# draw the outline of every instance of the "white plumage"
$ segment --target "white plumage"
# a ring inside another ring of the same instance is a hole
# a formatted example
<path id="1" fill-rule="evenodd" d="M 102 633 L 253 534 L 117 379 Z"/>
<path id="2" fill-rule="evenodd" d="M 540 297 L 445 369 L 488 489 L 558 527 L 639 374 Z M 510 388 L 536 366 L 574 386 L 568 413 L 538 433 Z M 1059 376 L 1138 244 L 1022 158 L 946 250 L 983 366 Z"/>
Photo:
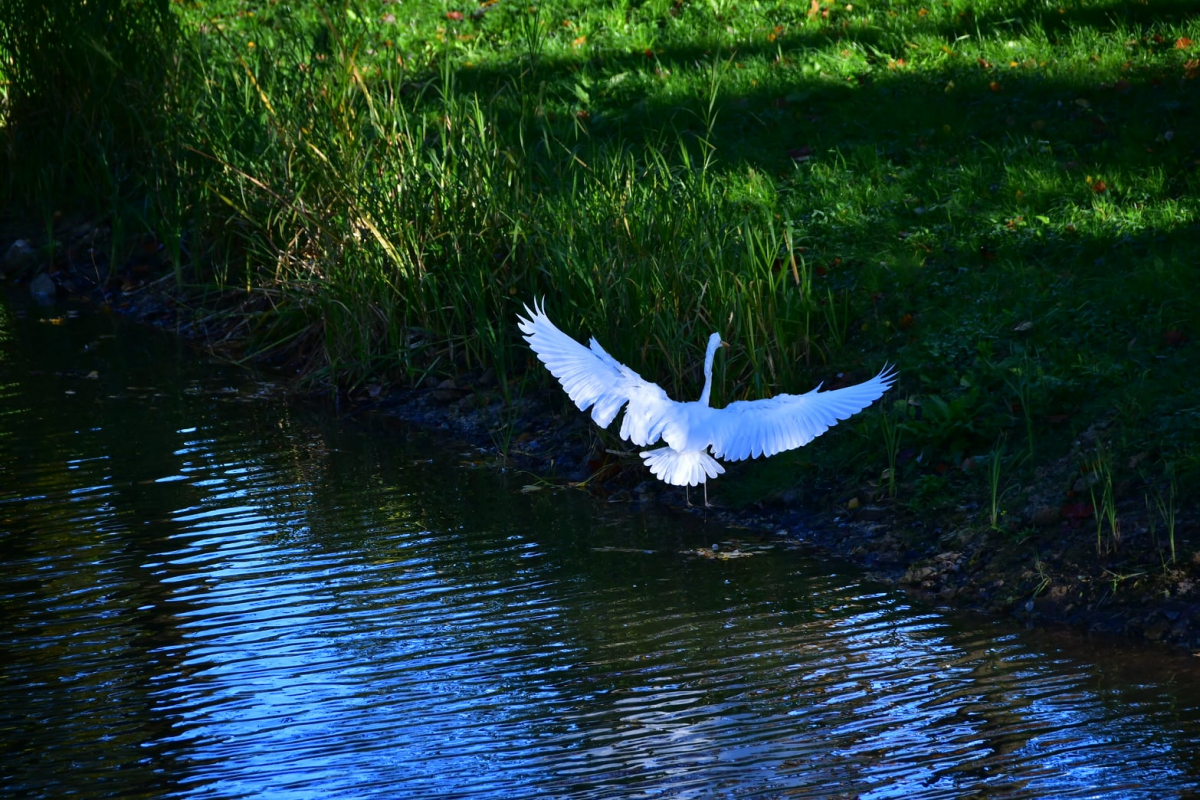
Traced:
<path id="1" fill-rule="evenodd" d="M 528 318 L 518 315 L 519 326 L 533 351 L 562 385 L 570 398 L 582 410 L 592 409 L 591 416 L 600 427 L 607 427 L 625 406 L 620 436 L 638 446 L 650 446 L 661 439 L 667 446 L 640 453 L 653 475 L 670 484 L 686 486 L 701 484 L 725 472 L 717 458 L 734 461 L 773 455 L 805 445 L 840 421 L 845 420 L 877 400 L 895 381 L 895 371 L 886 366 L 877 376 L 861 384 L 819 393 L 820 386 L 804 395 L 782 394 L 769 399 L 734 402 L 719 410 L 709 406 L 715 351 L 723 344 L 719 332 L 710 335 L 704 363 L 705 384 L 698 402 L 671 401 L 663 389 L 612 358 L 593 337 L 586 348 L 556 327 L 535 300 L 534 307 L 524 306 Z"/>

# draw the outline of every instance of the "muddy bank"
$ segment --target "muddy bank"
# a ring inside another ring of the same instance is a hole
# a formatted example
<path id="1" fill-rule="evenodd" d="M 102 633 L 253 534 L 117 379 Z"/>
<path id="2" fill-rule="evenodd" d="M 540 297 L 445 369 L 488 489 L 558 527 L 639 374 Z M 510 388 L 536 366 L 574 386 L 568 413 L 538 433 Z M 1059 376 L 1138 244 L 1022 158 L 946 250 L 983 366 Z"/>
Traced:
<path id="1" fill-rule="evenodd" d="M 395 390 L 371 383 L 342 398 L 346 413 L 386 413 L 418 426 L 462 438 L 489 454 L 497 467 L 528 472 L 530 484 L 573 485 L 611 503 L 660 504 L 703 518 L 716 527 L 752 528 L 791 535 L 867 568 L 877 577 L 948 605 L 1013 616 L 1035 624 L 1066 625 L 1097 635 L 1114 635 L 1200 653 L 1200 510 L 1190 495 L 1172 498 L 1173 526 L 1143 486 L 1114 486 L 1107 520 L 1094 499 L 1094 475 L 1078 468 L 1096 448 L 1106 446 L 1107 422 L 1101 419 L 1085 430 L 1058 460 L 1039 467 L 1033 484 L 1020 487 L 1007 515 L 994 528 L 981 498 L 930 514 L 882 496 L 876 486 L 830 485 L 763 500 L 746 508 L 709 510 L 685 505 L 685 492 L 652 479 L 631 447 L 597 434 L 588 415 L 565 406 L 558 397 L 518 397 L 488 369 L 413 390 Z M 107 229 L 100 223 L 64 220 L 47 268 L 45 247 L 0 240 L 4 281 L 46 303 L 71 299 L 176 332 L 203 347 L 237 350 L 248 318 L 245 298 L 200 296 L 179 292 L 163 250 L 152 242 L 110 264 Z M 1172 537 L 1175 559 L 1169 558 Z"/>
<path id="2" fill-rule="evenodd" d="M 543 397 L 523 398 L 505 407 L 492 374 L 483 373 L 443 382 L 439 387 L 399 392 L 361 405 L 362 409 L 394 415 L 415 425 L 452 434 L 492 453 L 498 466 L 529 472 L 531 482 L 578 484 L 607 502 L 662 504 L 705 519 L 718 527 L 748 527 L 790 535 L 866 568 L 876 577 L 947 605 L 1012 616 L 1029 623 L 1068 626 L 1091 634 L 1122 637 L 1200 653 L 1200 555 L 1195 548 L 1200 519 L 1194 506 L 1180 504 L 1175 517 L 1176 562 L 1152 564 L 1143 556 L 1158 544 L 1168 548 L 1164 529 L 1130 486 L 1116 505 L 1122 540 L 1097 558 L 1096 520 L 1075 502 L 1053 507 L 1049 501 L 1070 478 L 1072 458 L 1068 455 L 1039 473 L 1046 486 L 1025 488 L 1026 509 L 1010 514 L 1000 528 L 990 527 L 984 510 L 971 503 L 933 517 L 919 517 L 899 503 L 876 497 L 868 503 L 871 487 L 827 487 L 823 498 L 776 498 L 739 509 L 706 509 L 686 506 L 684 492 L 651 479 L 635 453 L 606 449 L 585 413 L 558 413 Z M 831 501 L 849 495 L 850 503 Z"/>

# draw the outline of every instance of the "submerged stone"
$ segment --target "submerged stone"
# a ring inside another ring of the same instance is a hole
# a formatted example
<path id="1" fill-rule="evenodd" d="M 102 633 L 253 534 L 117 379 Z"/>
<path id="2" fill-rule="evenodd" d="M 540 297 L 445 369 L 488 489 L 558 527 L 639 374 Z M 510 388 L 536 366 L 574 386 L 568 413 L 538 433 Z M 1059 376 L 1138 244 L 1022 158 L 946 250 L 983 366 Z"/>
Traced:
<path id="1" fill-rule="evenodd" d="M 57 294 L 57 286 L 54 281 L 48 274 L 43 272 L 39 274 L 31 281 L 29 289 L 32 296 L 39 302 L 53 302 Z"/>

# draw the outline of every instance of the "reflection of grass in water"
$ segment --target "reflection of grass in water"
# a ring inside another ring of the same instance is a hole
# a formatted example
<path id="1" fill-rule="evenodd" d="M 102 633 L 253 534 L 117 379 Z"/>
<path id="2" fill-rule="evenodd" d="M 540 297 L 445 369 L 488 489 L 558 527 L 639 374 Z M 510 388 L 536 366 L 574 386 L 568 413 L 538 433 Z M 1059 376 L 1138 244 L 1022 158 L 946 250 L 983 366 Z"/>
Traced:
<path id="1" fill-rule="evenodd" d="M 299 354 L 309 378 L 353 389 L 375 373 L 414 383 L 491 365 L 510 380 L 529 360 L 509 324 L 521 302 L 546 293 L 553 316 L 572 334 L 595 334 L 611 352 L 680 397 L 695 396 L 705 333 L 717 328 L 736 348 L 717 364 L 717 402 L 804 390 L 843 371 L 858 377 L 893 359 L 923 409 L 944 408 L 949 429 L 907 420 L 917 457 L 889 474 L 909 481 L 987 450 L 1020 406 L 1029 447 L 1055 452 L 1099 410 L 1126 403 L 1147 412 L 1127 425 L 1188 473 L 1199 471 L 1196 349 L 1182 345 L 1200 311 L 1190 260 L 1197 243 L 1196 129 L 1186 102 L 1195 85 L 1194 9 L 1158 1 L 1114 15 L 1084 8 L 926 7 L 916 3 L 755 9 L 746 4 L 504 5 L 405 4 L 402 12 L 352 4 L 336 9 L 218 2 L 179 8 L 179 58 L 154 61 L 167 84 L 114 81 L 108 104 L 158 102 L 160 114 L 140 114 L 154 148 L 132 134 L 85 145 L 78 126 L 50 125 L 52 135 L 22 140 L 7 191 L 41 186 L 42 208 L 64 193 L 113 211 L 113 230 L 155 231 L 185 279 L 241 290 L 254 352 Z M 877 474 L 882 463 L 875 438 L 838 433 L 817 445 L 819 473 Z M 53 86 L 16 70 L 13 93 Z M 21 11 L 21 0 L 1 0 L 0 11 Z"/>

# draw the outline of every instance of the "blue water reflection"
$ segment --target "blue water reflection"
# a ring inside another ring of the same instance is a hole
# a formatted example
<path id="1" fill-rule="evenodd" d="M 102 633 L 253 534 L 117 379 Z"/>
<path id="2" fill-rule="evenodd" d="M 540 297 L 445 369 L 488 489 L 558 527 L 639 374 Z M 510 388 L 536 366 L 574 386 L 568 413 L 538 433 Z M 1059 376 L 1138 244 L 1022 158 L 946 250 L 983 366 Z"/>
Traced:
<path id="1" fill-rule="evenodd" d="M 1200 696 L 1195 668 L 1154 654 L 1097 653 L 1087 658 L 1003 624 L 950 617 L 782 541 L 598 503 L 577 492 L 520 492 L 523 480 L 462 465 L 480 458 L 464 446 L 428 441 L 384 420 L 337 424 L 327 409 L 308 413 L 272 400 L 261 384 L 237 390 L 238 376 L 115 322 L 82 319 L 48 327 L 27 311 L 0 317 L 0 458 L 5 478 L 0 498 L 0 639 L 3 643 L 0 784 L 6 796 L 307 797 L 1169 797 L 1197 791 Z M 752 556 L 725 560 L 700 555 L 715 538 Z"/>

